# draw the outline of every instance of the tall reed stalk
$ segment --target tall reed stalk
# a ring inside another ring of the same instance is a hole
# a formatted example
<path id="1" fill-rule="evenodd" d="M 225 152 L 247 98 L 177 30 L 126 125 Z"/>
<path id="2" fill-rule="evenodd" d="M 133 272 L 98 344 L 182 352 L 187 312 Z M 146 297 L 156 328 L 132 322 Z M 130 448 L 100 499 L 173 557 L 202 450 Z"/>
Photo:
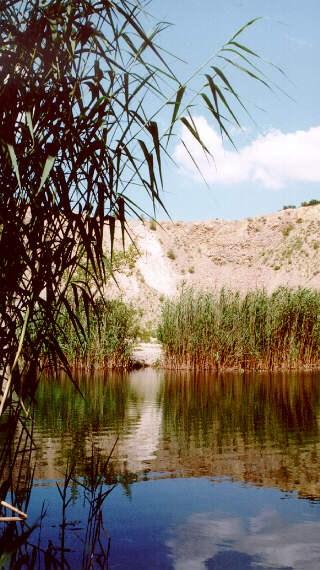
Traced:
<path id="1" fill-rule="evenodd" d="M 62 312 L 59 318 L 59 343 L 71 366 L 78 368 L 129 368 L 131 361 L 131 355 L 138 331 L 135 309 L 119 300 L 96 302 L 94 306 L 79 305 L 75 313 L 78 321 L 78 334 L 67 311 Z"/>
<path id="2" fill-rule="evenodd" d="M 255 290 L 243 295 L 223 288 L 219 293 L 207 292 L 196 292 L 191 289 L 184 289 L 176 300 L 167 300 L 163 306 L 158 332 L 158 338 L 163 344 L 167 366 L 174 368 L 207 368 L 275 369 L 303 367 L 311 367 L 320 365 L 320 292 L 304 288 L 292 289 L 281 287 L 268 296 L 266 290 Z"/>

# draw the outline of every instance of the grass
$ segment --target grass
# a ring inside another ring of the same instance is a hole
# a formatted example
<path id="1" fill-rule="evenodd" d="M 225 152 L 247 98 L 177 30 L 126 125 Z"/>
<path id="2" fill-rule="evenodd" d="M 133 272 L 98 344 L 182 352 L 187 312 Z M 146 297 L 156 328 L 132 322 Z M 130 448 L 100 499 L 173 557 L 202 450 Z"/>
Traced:
<path id="1" fill-rule="evenodd" d="M 119 300 L 110 300 L 112 301 L 96 302 L 95 307 L 85 307 L 81 304 L 76 312 L 79 324 L 79 334 L 77 335 L 67 312 L 63 311 L 59 318 L 59 328 L 60 332 L 58 341 L 71 366 L 78 368 L 130 368 L 132 350 L 138 334 L 137 313 L 132 307 Z"/>
<path id="2" fill-rule="evenodd" d="M 239 292 L 234 292 L 223 289 L 217 295 L 210 292 L 196 292 L 192 289 L 184 289 L 176 300 L 167 300 L 163 305 L 157 336 L 163 345 L 167 367 L 208 369 L 225 368 L 252 369 L 263 369 L 267 370 L 319 366 L 320 362 L 320 292 L 302 288 L 295 290 L 281 287 L 269 296 L 264 290 L 251 291 L 242 297 Z"/>

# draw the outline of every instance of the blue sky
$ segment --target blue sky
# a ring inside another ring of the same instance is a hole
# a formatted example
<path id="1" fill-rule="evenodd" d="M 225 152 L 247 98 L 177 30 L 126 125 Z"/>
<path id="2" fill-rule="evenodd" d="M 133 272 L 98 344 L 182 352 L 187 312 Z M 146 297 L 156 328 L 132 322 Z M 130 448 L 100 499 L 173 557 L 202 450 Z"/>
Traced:
<path id="1" fill-rule="evenodd" d="M 261 16 L 262 20 L 245 32 L 241 41 L 285 71 L 287 80 L 269 67 L 268 74 L 291 98 L 280 92 L 272 92 L 257 85 L 244 76 L 236 77 L 236 85 L 256 122 L 251 121 L 244 114 L 240 115 L 243 132 L 234 130 L 233 134 L 238 150 L 237 154 L 226 145 L 224 150 L 217 136 L 216 126 L 201 107 L 194 111 L 201 129 L 216 158 L 216 164 L 209 165 L 199 159 L 210 188 L 200 180 L 178 143 L 172 145 L 171 151 L 177 162 L 176 168 L 166 162 L 164 200 L 172 219 L 195 220 L 216 218 L 237 219 L 277 211 L 285 204 L 299 204 L 304 200 L 320 197 L 320 75 L 318 71 L 320 50 L 320 2 L 316 0 L 213 0 L 153 0 L 149 8 L 156 19 L 172 22 L 173 26 L 161 35 L 161 45 L 189 63 L 171 62 L 178 75 L 183 81 L 244 24 L 251 19 Z M 198 157 L 196 145 L 191 149 Z M 150 17 L 150 30 L 154 21 Z M 165 216 L 159 212 L 159 220 Z"/>

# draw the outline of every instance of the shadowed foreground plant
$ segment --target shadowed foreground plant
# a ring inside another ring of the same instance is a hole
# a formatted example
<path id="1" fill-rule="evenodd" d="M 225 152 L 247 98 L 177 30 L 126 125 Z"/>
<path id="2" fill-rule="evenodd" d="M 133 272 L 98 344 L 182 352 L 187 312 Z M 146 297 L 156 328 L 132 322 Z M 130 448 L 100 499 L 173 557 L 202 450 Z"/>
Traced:
<path id="1" fill-rule="evenodd" d="M 83 328 L 70 301 L 70 290 L 76 307 L 80 298 L 87 307 L 93 303 L 93 293 L 88 284 L 91 278 L 95 283 L 95 290 L 99 290 L 106 279 L 103 260 L 104 231 L 108 231 L 111 239 L 111 256 L 116 222 L 120 224 L 124 240 L 126 213 L 140 215 L 137 190 L 143 189 L 154 208 L 161 206 L 162 162 L 177 125 L 182 123 L 208 155 L 191 113 L 197 100 L 204 105 L 223 136 L 231 141 L 230 123 L 239 126 L 236 108 L 246 110 L 227 73 L 228 68 L 239 72 L 249 79 L 268 87 L 264 74 L 256 66 L 262 62 L 255 52 L 241 43 L 241 35 L 257 21 L 251 20 L 224 44 L 202 79 L 200 89 L 189 91 L 189 83 L 181 84 L 157 43 L 158 34 L 167 27 L 166 23 L 157 24 L 148 35 L 144 28 L 146 2 L 123 0 L 44 0 L 1 0 L 0 5 L 0 343 L 0 416 L 14 389 L 18 394 L 22 376 L 27 376 L 30 393 L 34 387 L 39 356 L 46 346 L 56 364 L 60 363 L 72 378 L 67 358 L 59 342 L 58 325 L 60 311 L 67 310 L 76 335 L 84 336 Z M 87 269 L 90 279 L 74 280 L 74 275 L 84 256 L 87 261 Z M 169 108 L 171 117 L 162 132 L 155 119 L 159 112 Z M 190 82 L 198 74 L 191 73 Z"/>
<path id="2" fill-rule="evenodd" d="M 60 568 L 71 568 L 75 561 L 78 569 L 85 570 L 96 568 L 108 569 L 108 563 L 110 547 L 110 537 L 105 529 L 104 520 L 104 502 L 117 484 L 118 480 L 113 473 L 111 460 L 117 439 L 107 458 L 103 457 L 96 448 L 92 445 L 92 453 L 87 465 L 87 472 L 82 477 L 76 476 L 76 467 L 69 461 L 63 481 L 56 483 L 58 495 L 61 507 L 61 519 L 58 537 L 54 537 L 54 532 L 48 534 L 47 521 L 48 512 L 42 508 L 39 520 L 31 526 L 24 522 L 20 527 L 12 525 L 6 528 L 0 537 L 1 554 L 0 561 L 8 568 L 23 568 L 32 570 L 45 568 L 49 570 Z M 70 519 L 71 514 L 69 510 L 76 501 L 83 502 L 86 511 L 84 520 L 76 521 Z M 120 482 L 127 488 L 127 483 L 124 477 Z"/>

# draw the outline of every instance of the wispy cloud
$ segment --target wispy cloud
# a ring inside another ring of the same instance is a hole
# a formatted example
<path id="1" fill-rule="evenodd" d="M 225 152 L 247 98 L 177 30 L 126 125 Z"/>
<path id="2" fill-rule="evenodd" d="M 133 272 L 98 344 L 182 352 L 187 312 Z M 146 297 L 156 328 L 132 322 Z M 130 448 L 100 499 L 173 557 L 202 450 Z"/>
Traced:
<path id="1" fill-rule="evenodd" d="M 246 182 L 262 184 L 265 188 L 276 189 L 282 188 L 291 182 L 320 182 L 320 126 L 313 127 L 305 131 L 297 131 L 290 133 L 284 133 L 278 130 L 273 130 L 257 138 L 250 143 L 237 150 L 225 150 L 222 144 L 220 135 L 207 121 L 203 116 L 195 117 L 195 122 L 203 140 L 213 155 L 215 160 L 206 158 L 200 146 L 193 138 L 187 129 L 183 127 L 182 138 L 198 165 L 204 177 L 208 183 L 230 184 L 237 184 Z M 176 161 L 186 174 L 198 179 L 200 175 L 192 160 L 181 142 L 175 147 L 174 156 Z"/>

